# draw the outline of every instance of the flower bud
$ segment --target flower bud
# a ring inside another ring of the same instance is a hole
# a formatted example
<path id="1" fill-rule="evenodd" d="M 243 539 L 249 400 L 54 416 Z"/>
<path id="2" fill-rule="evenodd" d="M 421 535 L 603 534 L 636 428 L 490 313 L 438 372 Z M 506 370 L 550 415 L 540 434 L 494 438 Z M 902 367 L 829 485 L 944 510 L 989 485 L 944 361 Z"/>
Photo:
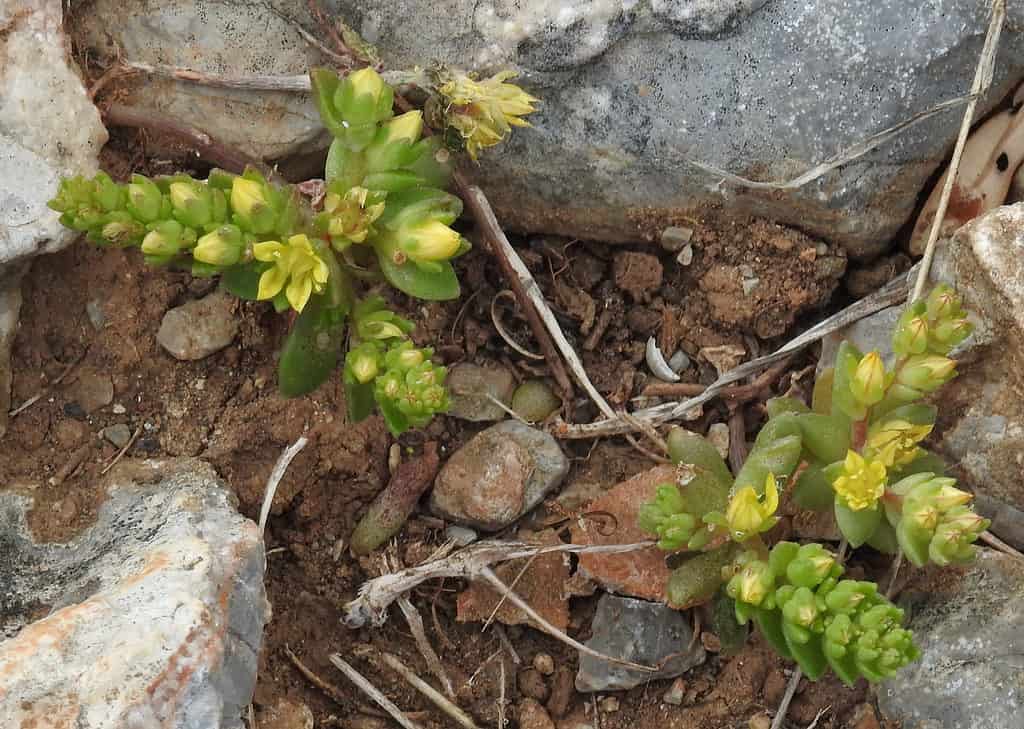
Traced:
<path id="1" fill-rule="evenodd" d="M 807 587 L 798 587 L 792 596 L 783 606 L 783 616 L 786 621 L 804 628 L 810 628 L 819 614 L 814 594 Z"/>
<path id="2" fill-rule="evenodd" d="M 761 605 L 765 598 L 775 585 L 775 578 L 768 564 L 758 559 L 747 563 L 736 575 L 731 578 L 727 586 L 727 594 L 735 600 L 744 603 L 756 606 Z"/>
<path id="3" fill-rule="evenodd" d="M 191 227 L 200 228 L 212 221 L 212 194 L 205 186 L 192 181 L 177 181 L 171 183 L 169 187 L 169 194 L 175 217 L 182 223 Z"/>
<path id="4" fill-rule="evenodd" d="M 236 226 L 228 224 L 221 226 L 212 232 L 200 237 L 192 253 L 193 259 L 216 266 L 226 267 L 234 265 L 241 259 L 246 247 L 246 242 L 241 232 Z"/>
<path id="5" fill-rule="evenodd" d="M 893 336 L 893 348 L 896 353 L 903 356 L 922 353 L 927 349 L 929 338 L 929 325 L 923 316 L 912 316 L 912 310 L 908 310 L 901 319 Z"/>
<path id="6" fill-rule="evenodd" d="M 236 216 L 238 224 L 243 228 L 258 234 L 265 234 L 272 231 L 276 220 L 276 213 L 272 206 L 266 183 L 241 177 L 237 177 L 233 179 L 230 201 L 231 207 Z"/>
<path id="7" fill-rule="evenodd" d="M 355 380 L 361 384 L 366 384 L 376 378 L 379 372 L 380 357 L 378 350 L 371 344 L 365 343 L 347 353 L 346 363 Z"/>
<path id="8" fill-rule="evenodd" d="M 403 143 L 412 144 L 419 140 L 422 131 L 423 123 L 422 111 L 412 110 L 392 119 L 383 127 L 386 131 L 385 144 Z"/>
<path id="9" fill-rule="evenodd" d="M 973 497 L 970 493 L 955 488 L 951 485 L 941 485 L 931 500 L 933 505 L 941 511 L 945 512 L 955 507 L 965 505 L 970 502 Z M 954 479 L 947 479 L 951 481 L 955 483 Z"/>
<path id="10" fill-rule="evenodd" d="M 881 401 L 885 394 L 885 368 L 881 357 L 877 351 L 873 351 L 862 357 L 855 370 L 850 383 L 851 392 L 858 401 L 864 405 L 871 406 Z"/>
<path id="11" fill-rule="evenodd" d="M 931 291 L 926 299 L 925 304 L 928 316 L 934 321 L 938 321 L 961 318 L 963 314 L 959 297 L 951 287 L 945 284 L 940 284 Z"/>
<path id="12" fill-rule="evenodd" d="M 912 355 L 896 374 L 896 382 L 923 392 L 933 392 L 955 376 L 956 361 L 943 356 L 932 354 Z"/>
<path id="13" fill-rule="evenodd" d="M 834 556 L 830 554 L 819 544 L 814 543 L 802 546 L 795 559 L 791 561 L 786 570 L 787 579 L 793 584 L 799 587 L 815 588 L 829 575 L 836 563 Z"/>
<path id="14" fill-rule="evenodd" d="M 405 227 L 400 231 L 400 246 L 410 259 L 422 261 L 444 261 L 449 259 L 459 251 L 461 243 L 461 236 L 454 230 L 437 220 L 427 220 L 416 224 Z"/>
<path id="15" fill-rule="evenodd" d="M 164 221 L 155 225 L 153 230 L 147 233 L 142 242 L 141 249 L 144 254 L 155 257 L 168 258 L 177 255 L 184 246 L 183 239 L 184 229 L 182 225 L 176 221 Z"/>
<path id="16" fill-rule="evenodd" d="M 101 233 L 104 239 L 117 246 L 125 246 L 137 244 L 145 232 L 143 226 L 130 217 L 127 213 L 114 213 L 114 218 L 103 226 Z"/>
<path id="17" fill-rule="evenodd" d="M 354 95 L 357 96 L 367 95 L 375 98 L 379 97 L 385 90 L 386 85 L 382 77 L 373 68 L 367 67 L 350 73 L 347 77 L 348 82 L 351 84 Z"/>
<path id="18" fill-rule="evenodd" d="M 141 175 L 132 175 L 132 181 L 128 186 L 128 199 L 127 208 L 140 222 L 147 223 L 154 222 L 160 217 L 163 199 L 162 193 L 153 181 Z"/>

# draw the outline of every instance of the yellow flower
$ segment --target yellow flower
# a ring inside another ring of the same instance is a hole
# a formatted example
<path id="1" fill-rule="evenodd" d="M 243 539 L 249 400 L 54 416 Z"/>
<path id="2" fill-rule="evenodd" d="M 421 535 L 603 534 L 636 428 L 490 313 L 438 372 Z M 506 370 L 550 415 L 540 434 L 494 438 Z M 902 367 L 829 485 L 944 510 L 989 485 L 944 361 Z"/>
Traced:
<path id="1" fill-rule="evenodd" d="M 372 68 L 368 67 L 348 73 L 347 79 L 352 85 L 355 96 L 368 95 L 377 98 L 385 91 L 385 83 L 381 76 Z"/>
<path id="2" fill-rule="evenodd" d="M 881 460 L 867 460 L 855 451 L 849 450 L 845 459 L 842 473 L 833 484 L 834 489 L 851 510 L 857 511 L 873 507 L 884 492 L 886 477 L 886 466 Z"/>
<path id="3" fill-rule="evenodd" d="M 405 142 L 411 144 L 419 140 L 422 131 L 423 121 L 422 111 L 413 110 L 396 117 L 389 121 L 385 126 L 386 133 L 385 142 L 389 144 L 397 142 Z"/>
<path id="4" fill-rule="evenodd" d="M 259 243 L 253 245 L 253 255 L 258 261 L 273 262 L 273 266 L 262 274 L 259 282 L 257 298 L 261 300 L 272 299 L 283 289 L 290 304 L 297 311 L 302 311 L 312 293 L 321 291 L 328 278 L 328 266 L 317 254 L 307 236 L 302 234 L 289 237 L 287 245 L 273 240 Z"/>
<path id="5" fill-rule="evenodd" d="M 401 230 L 400 246 L 405 254 L 412 260 L 425 261 L 444 261 L 449 259 L 457 253 L 461 244 L 461 236 L 454 230 L 437 220 L 428 220 L 405 227 Z"/>
<path id="6" fill-rule="evenodd" d="M 874 459 L 880 461 L 887 467 L 908 464 L 917 458 L 922 450 L 916 446 L 932 432 L 933 425 L 914 425 L 904 420 L 897 419 L 886 422 L 877 429 L 873 428 L 867 442 L 868 448 Z"/>
<path id="7" fill-rule="evenodd" d="M 530 126 L 522 117 L 535 111 L 534 106 L 539 100 L 506 80 L 518 75 L 511 71 L 504 71 L 482 81 L 477 81 L 470 76 L 459 72 L 452 74 L 438 89 L 447 102 L 446 116 L 447 124 L 457 130 L 465 141 L 468 153 L 475 160 L 481 149 L 500 143 L 510 132 L 512 126 Z"/>
<path id="8" fill-rule="evenodd" d="M 739 490 L 732 496 L 726 511 L 726 523 L 734 539 L 740 541 L 771 528 L 776 522 L 774 514 L 779 504 L 779 495 L 774 475 L 769 473 L 766 477 L 763 499 L 759 498 L 753 487 L 747 486 Z"/>

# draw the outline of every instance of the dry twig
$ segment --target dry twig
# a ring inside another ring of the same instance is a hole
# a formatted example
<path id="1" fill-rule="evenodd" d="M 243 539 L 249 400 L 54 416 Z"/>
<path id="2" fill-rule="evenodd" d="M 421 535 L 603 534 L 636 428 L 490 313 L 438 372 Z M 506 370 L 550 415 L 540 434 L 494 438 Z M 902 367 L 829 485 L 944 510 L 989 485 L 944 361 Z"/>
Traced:
<path id="1" fill-rule="evenodd" d="M 405 729 L 422 729 L 406 715 L 389 699 L 352 666 L 348 663 L 338 654 L 334 653 L 329 656 L 331 663 L 346 675 L 346 677 L 383 709 Z"/>
<path id="2" fill-rule="evenodd" d="M 585 553 L 624 553 L 649 548 L 655 542 L 647 541 L 630 544 L 589 546 L 570 544 L 542 546 L 510 541 L 486 540 L 468 546 L 448 557 L 377 577 L 363 584 L 356 599 L 346 604 L 343 620 L 349 627 L 358 628 L 369 622 L 381 626 L 386 620 L 388 607 L 401 595 L 428 580 L 449 577 L 471 580 L 481 578 L 482 571 L 495 563 L 554 552 Z"/>
<path id="3" fill-rule="evenodd" d="M 991 19 L 972 85 L 970 95 L 950 162 L 945 181 L 926 244 L 918 275 L 911 298 L 912 302 L 921 297 L 928 278 L 941 225 L 944 219 L 955 182 L 958 169 L 979 98 L 991 85 L 997 48 L 1002 25 L 1005 18 L 1005 0 L 991 0 Z"/>
<path id="4" fill-rule="evenodd" d="M 509 283 L 558 385 L 567 399 L 571 399 L 573 388 L 555 346 L 556 342 L 581 385 L 598 404 L 608 417 L 614 417 L 614 413 L 589 381 L 578 359 L 565 339 L 536 282 L 505 236 L 485 195 L 478 187 L 468 184 L 460 174 L 456 172 L 454 180 L 459 192 L 487 240 L 491 250 Z"/>
<path id="5" fill-rule="evenodd" d="M 994 535 L 990 531 L 986 531 L 981 534 L 980 539 L 987 544 L 997 550 L 1017 559 L 1024 561 L 1024 554 Z"/>
<path id="6" fill-rule="evenodd" d="M 286 449 L 279 458 L 273 469 L 267 482 L 259 520 L 259 529 L 261 536 L 263 535 L 273 499 L 278 486 L 291 462 L 305 446 L 309 442 L 305 436 L 300 436 L 298 440 Z"/>
<path id="7" fill-rule="evenodd" d="M 718 395 L 727 387 L 789 356 L 825 336 L 875 312 L 905 300 L 908 289 L 907 277 L 901 275 L 877 291 L 853 304 L 809 329 L 772 353 L 745 363 L 723 374 L 699 395 L 680 402 L 668 403 L 633 412 L 633 416 L 654 424 L 662 424 L 678 418 L 693 408 L 702 405 Z M 552 432 L 557 437 L 569 439 L 590 438 L 620 434 L 630 431 L 634 426 L 621 418 L 608 418 L 591 424 L 573 425 L 558 421 Z"/>
<path id="8" fill-rule="evenodd" d="M 349 703 L 345 698 L 340 689 L 325 680 L 306 666 L 290 648 L 287 644 L 284 649 L 286 655 L 304 677 L 311 683 L 319 689 L 340 706 L 347 706 Z"/>
<path id="9" fill-rule="evenodd" d="M 113 458 L 101 471 L 101 475 L 105 474 L 111 470 L 123 457 L 135 442 L 140 435 L 143 429 L 143 425 L 139 425 L 131 435 L 128 441 L 118 452 Z"/>
<path id="10" fill-rule="evenodd" d="M 459 707 L 427 683 L 392 654 L 387 652 L 382 652 L 382 658 L 384 662 L 452 719 L 465 729 L 479 729 L 471 717 Z"/>
<path id="11" fill-rule="evenodd" d="M 420 614 L 407 597 L 403 595 L 396 601 L 403 613 L 410 628 L 419 651 L 426 661 L 428 668 L 440 682 L 447 696 L 454 698 L 455 694 L 451 681 L 437 653 L 433 648 L 426 635 L 422 618 Z"/>

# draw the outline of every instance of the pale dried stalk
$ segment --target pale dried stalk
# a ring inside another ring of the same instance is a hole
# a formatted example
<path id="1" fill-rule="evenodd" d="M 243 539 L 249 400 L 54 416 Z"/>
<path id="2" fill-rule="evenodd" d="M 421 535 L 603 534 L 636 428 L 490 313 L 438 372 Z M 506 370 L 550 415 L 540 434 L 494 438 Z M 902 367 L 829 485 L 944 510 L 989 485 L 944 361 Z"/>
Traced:
<path id="1" fill-rule="evenodd" d="M 631 416 L 644 422 L 657 425 L 677 419 L 693 408 L 702 405 L 718 395 L 724 388 L 769 366 L 831 333 L 880 310 L 903 301 L 909 289 L 907 276 L 901 275 L 883 287 L 809 329 L 772 353 L 745 363 L 723 374 L 701 394 L 680 402 L 667 403 L 633 412 Z M 623 434 L 637 428 L 635 424 L 620 417 L 587 424 L 571 425 L 558 421 L 552 432 L 557 437 L 567 439 L 592 438 Z"/>
<path id="2" fill-rule="evenodd" d="M 579 652 L 610 663 L 624 666 L 635 670 L 652 673 L 657 672 L 657 668 L 644 665 L 606 655 L 575 640 L 549 622 L 519 596 L 508 588 L 500 578 L 488 567 L 484 567 L 480 572 L 480 577 L 487 581 L 491 586 L 510 602 L 521 610 L 543 631 L 574 648 Z"/>
<path id="3" fill-rule="evenodd" d="M 397 706 L 337 653 L 329 655 L 329 661 L 350 679 L 354 684 L 383 709 L 405 729 L 421 729 L 421 727 L 404 714 Z"/>
<path id="4" fill-rule="evenodd" d="M 431 701 L 448 716 L 465 729 L 480 729 L 469 715 L 426 682 L 404 664 L 396 656 L 383 651 L 382 656 L 384 663 L 401 675 L 405 680 Z"/>
<path id="5" fill-rule="evenodd" d="M 282 454 L 275 465 L 268 480 L 260 513 L 259 526 L 260 535 L 263 535 L 273 499 L 279 484 L 291 462 L 306 445 L 309 440 L 304 436 L 300 436 L 298 440 L 286 449 Z"/>
<path id="6" fill-rule="evenodd" d="M 486 540 L 471 545 L 445 558 L 379 576 L 363 584 L 356 599 L 346 604 L 343 621 L 349 627 L 358 628 L 369 622 L 379 626 L 387 620 L 387 608 L 400 596 L 428 580 L 445 577 L 465 579 L 479 579 L 483 570 L 495 563 L 554 552 L 615 554 L 641 550 L 649 547 L 656 542 L 650 541 L 618 545 L 594 545 L 590 546 L 567 544 L 542 546 L 510 541 Z"/>
<path id="7" fill-rule="evenodd" d="M 436 677 L 449 697 L 454 697 L 455 693 L 450 679 L 439 657 L 433 648 L 426 635 L 422 618 L 420 614 L 404 594 L 396 600 L 404 615 L 412 633 L 417 646 L 426 661 L 428 668 Z"/>
<path id="8" fill-rule="evenodd" d="M 989 531 L 985 531 L 980 535 L 980 539 L 987 544 L 995 549 L 1004 553 L 1016 559 L 1024 561 L 1024 554 L 996 536 Z"/>
<path id="9" fill-rule="evenodd" d="M 1005 0 L 993 0 L 991 6 L 991 18 L 971 89 L 971 97 L 967 104 L 942 191 L 926 244 L 917 280 L 911 298 L 912 302 L 919 299 L 923 293 L 929 274 L 941 225 L 945 216 L 966 142 L 980 95 L 989 88 L 992 80 L 996 53 L 1000 34 L 1005 15 Z"/>

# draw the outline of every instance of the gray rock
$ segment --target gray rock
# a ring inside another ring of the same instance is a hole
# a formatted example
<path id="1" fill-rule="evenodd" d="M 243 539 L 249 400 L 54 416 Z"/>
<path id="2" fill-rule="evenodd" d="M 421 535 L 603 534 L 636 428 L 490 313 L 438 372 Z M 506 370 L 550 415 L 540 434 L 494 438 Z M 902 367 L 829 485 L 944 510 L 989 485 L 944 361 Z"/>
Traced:
<path id="1" fill-rule="evenodd" d="M 492 397 L 508 407 L 510 405 L 515 385 L 513 375 L 507 368 L 499 366 L 483 366 L 467 363 L 459 363 L 450 368 L 446 381 L 450 398 L 450 405 L 447 414 L 467 421 L 482 422 L 503 420 L 506 416 L 506 411 L 488 397 Z"/>
<path id="2" fill-rule="evenodd" d="M 592 625 L 592 637 L 585 643 L 588 647 L 607 655 L 650 666 L 661 666 L 657 673 L 646 673 L 627 668 L 581 653 L 575 684 L 577 690 L 583 692 L 627 690 L 648 681 L 675 677 L 704 662 L 706 655 L 702 645 L 692 640 L 693 635 L 689 620 L 686 615 L 663 604 L 605 594 L 599 600 Z"/>
<path id="3" fill-rule="evenodd" d="M 959 729 L 1024 729 L 1024 614 L 1020 609 L 1024 594 L 1024 568 L 1011 557 L 985 549 L 956 585 L 928 590 L 921 607 L 915 608 L 910 624 L 923 655 L 879 688 L 879 705 L 883 712 L 908 729 L 943 729 L 950 726 Z"/>
<path id="4" fill-rule="evenodd" d="M 959 377 L 933 397 L 941 412 L 936 445 L 974 489 L 1024 510 L 1024 485 L 1020 477 L 1024 447 L 1024 202 L 998 208 L 962 227 L 950 240 L 940 242 L 931 274 L 933 282 L 947 282 L 959 290 L 976 331 L 952 353 L 959 360 Z M 820 367 L 832 363 L 838 342 L 845 337 L 864 352 L 877 348 L 890 363 L 893 357 L 889 336 L 901 310 L 895 307 L 882 311 L 826 338 Z M 907 274 L 913 282 L 917 268 Z"/>
<path id="5" fill-rule="evenodd" d="M 540 503 L 547 494 L 560 485 L 568 472 L 569 462 L 552 435 L 510 419 L 490 427 L 475 436 L 448 459 L 437 476 L 430 500 L 430 510 L 443 518 L 484 531 L 497 531 L 507 526 Z"/>
<path id="6" fill-rule="evenodd" d="M 100 431 L 100 435 L 116 447 L 122 448 L 130 441 L 132 431 L 127 424 L 119 423 L 104 428 Z"/>
<path id="7" fill-rule="evenodd" d="M 265 564 L 262 540 L 255 524 L 236 513 L 231 496 L 208 465 L 189 459 L 122 463 L 112 474 L 108 501 L 101 507 L 96 524 L 67 544 L 35 543 L 25 520 L 32 499 L 10 492 L 0 492 L 0 626 L 0 715 L 9 726 L 74 726 L 85 729 L 170 727 L 174 729 L 241 729 L 240 712 L 252 699 L 263 627 L 270 614 L 262 580 Z"/>
<path id="8" fill-rule="evenodd" d="M 65 247 L 78 235 L 60 225 L 57 214 L 45 205 L 56 192 L 61 175 L 95 173 L 99 152 L 107 138 L 106 130 L 67 55 L 68 41 L 62 30 L 62 3 L 58 0 L 8 0 L 0 9 L 0 104 L 0 265 Z"/>
<path id="9" fill-rule="evenodd" d="M 840 3 L 823 0 L 654 0 L 644 3 L 591 0 L 450 0 L 440 14 L 432 0 L 333 0 L 326 4 L 381 50 L 387 68 L 408 69 L 433 62 L 477 69 L 518 68 L 527 89 L 543 100 L 530 128 L 514 135 L 510 144 L 489 152 L 483 165 L 468 170 L 484 187 L 503 222 L 513 228 L 588 239 L 657 241 L 662 231 L 710 201 L 727 202 L 727 209 L 756 212 L 844 246 L 857 258 L 878 252 L 912 213 L 919 192 L 948 153 L 961 121 L 956 108 L 905 130 L 878 149 L 795 190 L 757 190 L 720 183 L 723 176 L 694 167 L 693 161 L 764 180 L 790 179 L 835 154 L 968 89 L 987 26 L 988 5 L 971 0 L 941 0 L 923 5 L 856 0 Z M 90 7 L 76 31 L 82 46 L 109 57 L 118 46 L 127 58 L 228 74 L 301 73 L 318 58 L 281 14 L 308 22 L 303 0 L 277 0 L 271 5 L 232 0 L 214 4 L 168 0 L 101 0 Z M 304 149 L 317 141 L 315 115 L 307 97 L 223 90 L 153 79 L 134 88 L 129 102 L 184 119 L 200 120 L 206 132 L 258 156 L 276 156 Z M 1001 39 L 995 81 L 983 103 L 982 114 L 1003 98 L 1024 69 L 1024 8 L 1011 2 Z M 266 53 L 267 38 L 274 38 L 274 53 Z"/>
<path id="10" fill-rule="evenodd" d="M 234 310 L 236 301 L 225 292 L 217 291 L 201 299 L 191 301 L 167 311 L 164 316 L 157 334 L 157 340 L 164 349 L 179 360 L 196 360 L 204 358 L 228 346 L 237 334 L 239 322 Z"/>
<path id="11" fill-rule="evenodd" d="M 77 234 L 60 226 L 57 214 L 45 205 L 56 192 L 60 175 L 94 173 L 99 153 L 108 136 L 67 55 L 68 41 L 63 33 L 61 0 L 8 0 L 0 6 L 0 438 L 6 430 L 10 400 L 10 351 L 20 312 L 20 280 L 32 256 L 61 249 L 74 240 Z"/>
<path id="12" fill-rule="evenodd" d="M 303 26 L 314 29 L 303 0 L 251 3 L 240 0 L 212 3 L 199 0 L 98 0 L 78 15 L 74 33 L 79 44 L 105 56 L 120 48 L 124 58 L 137 62 L 189 68 L 214 74 L 239 77 L 306 74 L 312 66 L 329 65 L 330 61 L 300 35 Z M 144 83 L 130 85 L 124 104 L 201 127 L 210 136 L 263 160 L 325 147 L 329 140 L 309 93 L 251 92 L 186 84 L 165 78 L 151 77 Z"/>

